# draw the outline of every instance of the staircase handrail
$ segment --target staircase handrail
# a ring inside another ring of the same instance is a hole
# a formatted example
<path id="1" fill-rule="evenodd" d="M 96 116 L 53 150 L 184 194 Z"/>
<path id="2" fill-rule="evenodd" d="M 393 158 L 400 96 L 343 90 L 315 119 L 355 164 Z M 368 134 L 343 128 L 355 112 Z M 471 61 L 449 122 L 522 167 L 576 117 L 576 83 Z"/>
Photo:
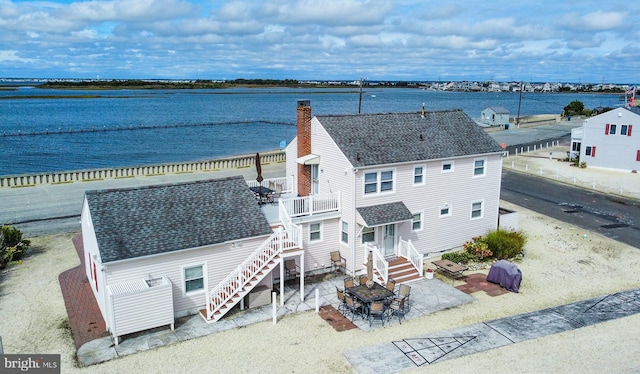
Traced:
<path id="1" fill-rule="evenodd" d="M 374 268 L 378 273 L 386 284 L 387 279 L 388 281 L 389 264 L 382 253 L 380 251 L 377 246 L 372 246 L 367 243 L 365 245 L 365 253 L 368 253 L 368 251 L 371 251 L 373 255 L 373 262 Z"/>
<path id="2" fill-rule="evenodd" d="M 414 266 L 421 276 L 423 275 L 424 261 L 424 257 L 413 245 L 410 239 L 405 241 L 400 238 L 399 243 L 398 255 L 405 258 Z"/>
<path id="3" fill-rule="evenodd" d="M 255 276 L 259 272 L 271 261 L 285 250 L 300 247 L 301 234 L 299 229 L 290 231 L 280 227 L 267 239 L 231 273 L 215 287 L 206 293 L 206 303 L 207 319 L 211 319 L 214 313 L 224 305 Z M 293 237 L 293 241 L 289 236 Z"/>

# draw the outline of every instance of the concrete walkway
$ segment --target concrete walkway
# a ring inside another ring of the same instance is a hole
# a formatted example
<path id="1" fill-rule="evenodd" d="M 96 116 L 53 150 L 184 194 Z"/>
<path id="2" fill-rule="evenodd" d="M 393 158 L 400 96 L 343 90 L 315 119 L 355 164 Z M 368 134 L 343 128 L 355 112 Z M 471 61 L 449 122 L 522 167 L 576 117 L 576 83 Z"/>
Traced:
<path id="1" fill-rule="evenodd" d="M 344 354 L 347 359 L 359 373 L 393 373 L 439 363 L 444 361 L 549 335 L 568 331 L 640 313 L 640 289 L 636 289 L 551 308 L 508 317 L 448 330 L 433 334 L 410 337 L 400 340 L 347 352 Z"/>
<path id="2" fill-rule="evenodd" d="M 97 338 L 82 345 L 77 352 L 78 361 L 84 366 L 105 362 L 116 358 L 167 345 L 261 322 L 273 320 L 273 305 L 265 306 L 241 311 L 237 308 L 224 318 L 216 323 L 207 324 L 199 315 L 192 316 L 176 320 L 175 328 L 173 332 L 167 327 L 150 330 L 122 337 L 119 345 L 115 346 L 111 337 Z M 474 301 L 473 297 L 437 279 L 424 280 L 409 283 L 411 287 L 410 309 L 406 315 L 406 319 L 411 319 Z M 338 306 L 338 300 L 336 296 L 336 287 L 343 287 L 343 276 L 330 278 L 316 283 L 305 283 L 305 302 L 300 302 L 296 281 L 285 287 L 285 305 L 281 307 L 278 299 L 276 311 L 278 323 L 287 323 L 282 318 L 288 314 L 315 310 L 317 301 L 319 307 L 326 305 Z M 379 322 L 370 326 L 368 321 L 358 318 L 353 321 L 360 328 L 366 332 L 383 327 Z M 397 319 L 391 319 L 384 327 L 400 323 Z M 319 298 L 315 299 L 316 290 L 318 290 Z"/>

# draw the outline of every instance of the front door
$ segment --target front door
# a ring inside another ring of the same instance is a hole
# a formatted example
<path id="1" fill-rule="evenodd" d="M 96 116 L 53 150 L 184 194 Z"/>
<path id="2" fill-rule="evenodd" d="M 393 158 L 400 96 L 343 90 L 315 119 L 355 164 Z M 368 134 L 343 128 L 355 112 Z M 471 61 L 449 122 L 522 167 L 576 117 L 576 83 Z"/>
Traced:
<path id="1" fill-rule="evenodd" d="M 395 236 L 396 226 L 397 225 L 393 224 L 383 226 L 383 238 L 384 256 L 386 257 L 395 256 Z"/>
<path id="2" fill-rule="evenodd" d="M 312 180 L 311 187 L 311 194 L 316 195 L 319 193 L 319 165 L 317 164 L 312 164 L 311 167 L 311 176 Z"/>

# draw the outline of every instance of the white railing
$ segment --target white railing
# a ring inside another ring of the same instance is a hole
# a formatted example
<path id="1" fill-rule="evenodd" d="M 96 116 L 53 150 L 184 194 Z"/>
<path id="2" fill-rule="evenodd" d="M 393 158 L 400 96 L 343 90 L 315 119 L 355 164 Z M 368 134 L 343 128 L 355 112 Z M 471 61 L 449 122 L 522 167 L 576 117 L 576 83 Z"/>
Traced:
<path id="1" fill-rule="evenodd" d="M 286 231 L 280 227 L 233 271 L 221 282 L 206 294 L 207 319 L 211 319 L 215 312 L 219 310 L 268 264 L 284 250 L 302 247 L 301 237 L 302 238 L 301 230 Z"/>
<path id="2" fill-rule="evenodd" d="M 265 179 L 260 183 L 253 179 L 251 180 L 247 180 L 246 182 L 249 187 L 256 187 L 261 185 L 269 188 L 277 192 L 277 186 L 280 186 L 280 192 L 284 194 L 293 192 L 293 177 L 280 177 L 278 178 L 269 178 Z"/>
<path id="3" fill-rule="evenodd" d="M 329 193 L 331 194 L 312 195 L 310 196 L 298 197 L 283 199 L 281 201 L 289 216 L 292 217 L 308 216 L 321 213 L 332 212 L 336 212 L 340 211 L 340 193 Z"/>
<path id="4" fill-rule="evenodd" d="M 403 241 L 405 240 L 399 239 L 398 255 L 405 258 L 410 261 L 417 270 L 422 277 L 423 273 L 423 261 L 424 259 L 422 254 L 418 252 L 416 248 L 412 244 L 411 240 Z"/>
<path id="5" fill-rule="evenodd" d="M 374 268 L 380 275 L 385 283 L 388 279 L 389 265 L 385 258 L 378 248 L 377 246 L 370 246 L 369 244 L 365 244 L 365 253 L 368 253 L 370 250 L 373 254 L 373 262 Z"/>

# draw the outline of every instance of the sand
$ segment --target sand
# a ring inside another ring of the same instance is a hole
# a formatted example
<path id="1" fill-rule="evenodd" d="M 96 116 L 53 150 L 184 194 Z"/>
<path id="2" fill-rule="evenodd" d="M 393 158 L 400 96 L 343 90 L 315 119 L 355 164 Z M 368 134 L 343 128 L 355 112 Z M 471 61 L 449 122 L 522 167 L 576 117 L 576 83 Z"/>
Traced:
<path id="1" fill-rule="evenodd" d="M 524 259 L 517 263 L 524 274 L 520 292 L 491 297 L 481 292 L 473 293 L 476 301 L 458 307 L 369 332 L 356 329 L 338 333 L 312 311 L 284 317 L 275 325 L 265 322 L 139 353 L 85 368 L 78 367 L 58 280 L 59 273 L 80 264 L 71 240 L 73 233 L 32 238 L 32 250 L 22 263 L 3 271 L 0 287 L 0 329 L 5 353 L 61 353 L 63 373 L 175 373 L 195 372 L 204 373 L 243 372 L 350 373 L 354 371 L 342 353 L 361 347 L 415 336 L 640 287 L 640 250 L 505 202 L 501 206 L 518 210 L 521 224 L 529 236 Z M 640 341 L 637 337 L 640 318 L 639 314 L 633 316 L 451 360 L 414 370 L 418 372 L 458 373 L 507 372 L 531 373 L 568 372 L 594 373 L 606 370 L 613 373 L 640 372 Z"/>

